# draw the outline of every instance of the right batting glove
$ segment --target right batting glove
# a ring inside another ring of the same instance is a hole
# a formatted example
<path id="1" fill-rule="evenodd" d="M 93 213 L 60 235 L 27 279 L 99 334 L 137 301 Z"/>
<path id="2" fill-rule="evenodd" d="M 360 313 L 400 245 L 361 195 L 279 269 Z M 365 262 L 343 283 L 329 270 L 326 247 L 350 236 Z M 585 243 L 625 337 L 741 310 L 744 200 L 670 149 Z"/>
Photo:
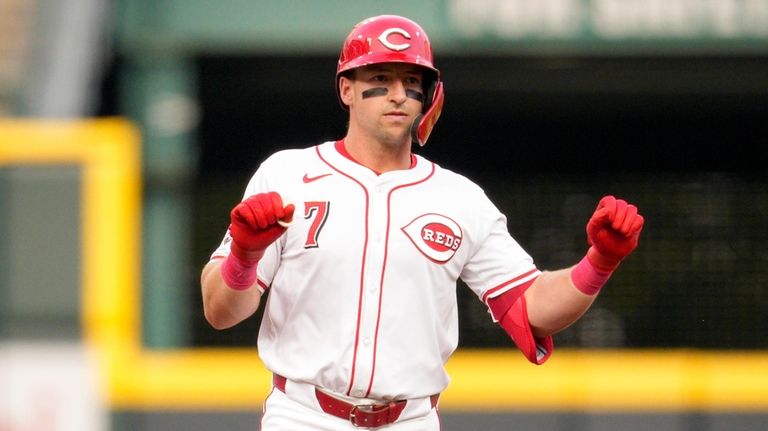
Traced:
<path id="1" fill-rule="evenodd" d="M 232 239 L 230 255 L 225 259 L 221 266 L 221 274 L 224 281 L 229 287 L 235 290 L 247 290 L 255 283 L 257 277 L 256 268 L 266 248 L 285 232 L 287 224 L 292 221 L 295 206 L 291 204 L 284 206 L 280 195 L 275 192 L 252 195 L 234 207 L 230 214 L 231 222 L 229 229 Z"/>
<path id="2" fill-rule="evenodd" d="M 278 223 L 278 221 L 288 222 L 292 220 L 295 207 L 292 203 L 284 207 L 281 196 L 276 192 L 269 192 L 250 196 L 233 208 L 230 214 L 231 222 L 229 229 L 232 237 L 231 252 L 243 261 L 258 261 L 262 256 L 265 249 L 284 233 L 286 228 Z"/>

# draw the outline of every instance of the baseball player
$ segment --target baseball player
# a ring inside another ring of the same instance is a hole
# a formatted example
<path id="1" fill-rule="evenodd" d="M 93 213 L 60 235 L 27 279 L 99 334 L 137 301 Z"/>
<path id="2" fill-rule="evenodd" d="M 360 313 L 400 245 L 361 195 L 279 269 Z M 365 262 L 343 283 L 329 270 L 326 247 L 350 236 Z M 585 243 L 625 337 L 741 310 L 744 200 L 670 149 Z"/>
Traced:
<path id="1" fill-rule="evenodd" d="M 503 328 L 528 360 L 541 365 L 553 352 L 552 335 L 573 323 L 587 310 L 620 262 L 636 248 L 644 220 L 635 206 L 609 195 L 600 200 L 586 227 L 587 252 L 573 267 L 543 272 L 508 232 L 505 218 L 477 184 L 412 152 L 413 143 L 424 145 L 443 107 L 444 91 L 427 34 L 417 23 L 397 15 L 371 17 L 356 25 L 343 44 L 336 74 L 337 97 L 349 114 L 348 132 L 342 139 L 307 148 L 280 151 L 264 160 L 248 183 L 242 202 L 234 206 L 226 235 L 201 273 L 204 314 L 214 328 L 228 328 L 248 318 L 258 309 L 262 295 L 269 291 L 258 338 L 258 353 L 273 376 L 274 387 L 265 402 L 261 425 L 263 430 L 319 430 L 338 431 L 383 427 L 394 431 L 439 430 L 438 399 L 450 380 L 443 367 L 458 344 L 456 288 L 459 277 L 487 305 L 491 318 Z"/>

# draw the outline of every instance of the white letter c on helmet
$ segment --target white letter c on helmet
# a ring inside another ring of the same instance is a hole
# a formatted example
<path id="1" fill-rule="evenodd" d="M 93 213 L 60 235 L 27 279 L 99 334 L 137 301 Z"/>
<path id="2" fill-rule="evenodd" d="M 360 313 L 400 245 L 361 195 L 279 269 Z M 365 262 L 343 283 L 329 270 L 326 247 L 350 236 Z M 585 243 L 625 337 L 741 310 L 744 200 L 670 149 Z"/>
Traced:
<path id="1" fill-rule="evenodd" d="M 392 34 L 399 34 L 406 39 L 410 40 L 411 38 L 410 34 L 406 30 L 399 28 L 390 28 L 381 33 L 378 39 L 383 45 L 391 50 L 396 51 L 402 51 L 407 49 L 410 47 L 410 43 L 395 44 L 391 43 L 387 38 Z"/>

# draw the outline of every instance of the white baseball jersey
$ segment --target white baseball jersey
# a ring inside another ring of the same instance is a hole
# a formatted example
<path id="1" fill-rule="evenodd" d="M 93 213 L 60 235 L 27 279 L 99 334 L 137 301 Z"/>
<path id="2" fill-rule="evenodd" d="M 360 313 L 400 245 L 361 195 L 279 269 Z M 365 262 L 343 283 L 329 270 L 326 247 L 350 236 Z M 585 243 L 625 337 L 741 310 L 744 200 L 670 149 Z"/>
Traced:
<path id="1" fill-rule="evenodd" d="M 279 151 L 263 162 L 246 187 L 245 196 L 276 190 L 286 203 L 295 203 L 294 224 L 269 248 L 258 265 L 258 288 L 270 289 L 258 339 L 258 353 L 268 369 L 291 380 L 310 383 L 331 392 L 359 398 L 402 399 L 425 397 L 442 392 L 450 381 L 443 366 L 458 344 L 456 282 L 460 277 L 483 301 L 528 282 L 540 274 L 530 257 L 507 232 L 506 219 L 476 184 L 417 155 L 411 168 L 378 174 L 344 156 L 338 143 L 328 142 L 309 149 Z M 225 257 L 229 252 L 229 234 L 211 257 Z"/>

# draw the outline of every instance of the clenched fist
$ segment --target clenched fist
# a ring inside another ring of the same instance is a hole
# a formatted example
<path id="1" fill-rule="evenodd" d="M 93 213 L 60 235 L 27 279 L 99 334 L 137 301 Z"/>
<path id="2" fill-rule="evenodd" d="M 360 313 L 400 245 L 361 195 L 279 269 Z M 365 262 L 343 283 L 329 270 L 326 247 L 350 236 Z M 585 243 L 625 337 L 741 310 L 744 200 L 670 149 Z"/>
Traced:
<path id="1" fill-rule="evenodd" d="M 628 203 L 624 200 L 608 195 L 601 199 L 594 213 L 588 222 L 586 228 L 588 242 L 591 246 L 586 256 L 592 264 L 599 269 L 606 271 L 613 271 L 625 257 L 635 250 L 638 244 L 639 238 L 644 222 L 643 216 L 639 214 L 636 206 Z"/>
<path id="2" fill-rule="evenodd" d="M 229 229 L 232 239 L 231 252 L 239 258 L 245 261 L 256 261 L 260 259 L 265 249 L 284 233 L 287 228 L 277 222 L 291 222 L 295 208 L 293 204 L 284 205 L 281 196 L 276 192 L 269 192 L 252 195 L 234 207 L 230 214 L 231 222 Z"/>

